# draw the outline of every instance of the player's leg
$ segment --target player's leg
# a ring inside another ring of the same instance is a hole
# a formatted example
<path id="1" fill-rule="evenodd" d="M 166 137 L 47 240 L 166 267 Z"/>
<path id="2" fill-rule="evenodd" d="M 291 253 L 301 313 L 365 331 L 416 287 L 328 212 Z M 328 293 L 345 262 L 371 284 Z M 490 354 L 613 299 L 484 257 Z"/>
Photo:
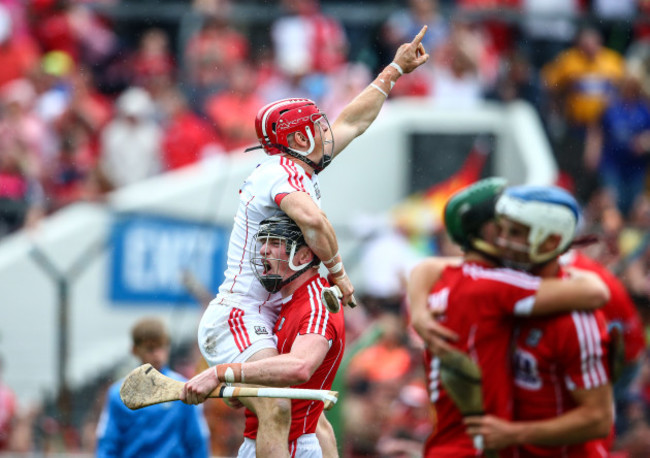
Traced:
<path id="1" fill-rule="evenodd" d="M 276 347 L 277 340 L 271 331 L 273 327 L 273 317 L 264 317 L 258 314 L 248 314 L 238 307 L 231 305 L 218 305 L 219 295 L 207 309 L 199 324 L 198 341 L 202 355 L 211 367 L 218 364 L 251 361 L 278 355 Z M 240 401 L 258 416 L 257 447 L 257 457 L 288 457 L 288 439 L 291 416 L 291 401 L 287 399 L 241 398 Z"/>
<path id="2" fill-rule="evenodd" d="M 250 410 L 255 413 L 258 419 L 258 426 L 256 442 L 256 455 L 258 458 L 265 457 L 289 457 L 288 439 L 291 421 L 291 400 L 287 399 L 261 398 L 238 398 Z M 245 361 L 254 361 L 278 355 L 277 349 L 266 348 L 256 353 Z"/>
<path id="3" fill-rule="evenodd" d="M 339 458 L 335 434 L 332 426 L 325 416 L 324 412 L 322 412 L 319 418 L 316 431 L 316 435 L 321 447 L 323 456 L 325 458 Z"/>

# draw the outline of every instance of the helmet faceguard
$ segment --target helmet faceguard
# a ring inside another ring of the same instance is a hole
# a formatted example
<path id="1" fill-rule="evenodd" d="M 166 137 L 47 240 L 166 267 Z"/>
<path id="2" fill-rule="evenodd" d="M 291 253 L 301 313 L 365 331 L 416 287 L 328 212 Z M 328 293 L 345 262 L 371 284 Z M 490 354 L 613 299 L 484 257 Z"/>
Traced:
<path id="1" fill-rule="evenodd" d="M 505 178 L 492 177 L 481 180 L 457 192 L 447 201 L 444 211 L 444 221 L 447 232 L 451 239 L 465 250 L 474 250 L 493 258 L 499 254 L 497 248 L 490 240 L 485 240 L 482 231 L 485 224 L 495 219 L 495 204 L 498 197 L 506 186 Z"/>
<path id="2" fill-rule="evenodd" d="M 298 250 L 307 244 L 299 227 L 290 219 L 286 216 L 277 216 L 263 220 L 256 235 L 254 236 L 249 257 L 254 274 L 267 291 L 274 293 L 279 291 L 285 286 L 310 268 L 320 264 L 320 260 L 314 255 L 312 261 L 299 265 L 294 264 L 294 258 Z"/>
<path id="3" fill-rule="evenodd" d="M 274 155 L 284 153 L 303 161 L 312 167 L 317 173 L 323 170 L 331 161 L 334 148 L 333 135 L 326 115 L 320 111 L 314 102 L 308 99 L 284 99 L 267 105 L 260 109 L 255 120 L 255 127 L 260 145 L 268 155 Z M 302 151 L 290 146 L 289 141 L 291 134 L 301 133 L 308 139 L 309 145 L 306 151 Z M 317 164 L 306 157 L 314 152 L 318 143 L 320 143 L 322 154 L 321 160 Z"/>
<path id="4" fill-rule="evenodd" d="M 560 188 L 554 187 L 520 186 L 507 189 L 497 201 L 496 212 L 498 218 L 505 218 L 528 227 L 529 231 L 526 244 L 501 239 L 503 245 L 516 252 L 528 254 L 528 262 L 509 262 L 515 267 L 529 270 L 538 265 L 548 262 L 568 250 L 575 236 L 580 214 L 579 206 L 575 199 L 567 192 Z M 552 234 L 561 237 L 556 248 L 547 252 L 540 252 L 541 246 Z"/>

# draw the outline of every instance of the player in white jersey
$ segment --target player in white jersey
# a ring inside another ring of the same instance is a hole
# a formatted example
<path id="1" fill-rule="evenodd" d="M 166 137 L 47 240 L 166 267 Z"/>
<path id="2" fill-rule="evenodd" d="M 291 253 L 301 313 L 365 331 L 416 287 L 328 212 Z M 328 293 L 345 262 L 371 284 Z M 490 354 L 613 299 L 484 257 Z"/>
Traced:
<path id="1" fill-rule="evenodd" d="M 403 44 L 397 51 L 392 63 L 383 70 L 372 83 L 348 104 L 330 127 L 326 115 L 320 111 L 313 101 L 306 99 L 287 99 L 274 102 L 260 109 L 254 122 L 261 147 L 270 157 L 257 167 L 240 188 L 240 201 L 230 239 L 225 280 L 201 320 L 198 333 L 199 347 L 209 365 L 259 360 L 277 354 L 276 340 L 272 332 L 281 306 L 279 290 L 292 279 L 262 284 L 256 279 L 249 263 L 249 251 L 254 248 L 252 241 L 261 221 L 284 212 L 301 228 L 307 244 L 330 272 L 332 280 L 343 291 L 342 304 L 352 302 L 354 289 L 345 272 L 333 228 L 320 208 L 320 193 L 317 174 L 355 138 L 363 133 L 375 119 L 396 81 L 402 74 L 411 72 L 427 61 L 429 57 L 421 43 L 426 30 L 426 25 L 411 42 Z M 290 401 L 249 398 L 241 401 L 258 415 L 257 456 L 288 456 L 288 437 L 290 422 Z M 325 456 L 336 454 L 336 450 L 322 444 Z M 298 276 L 304 266 L 292 266 Z M 324 427 L 331 433 L 331 427 L 324 419 Z"/>

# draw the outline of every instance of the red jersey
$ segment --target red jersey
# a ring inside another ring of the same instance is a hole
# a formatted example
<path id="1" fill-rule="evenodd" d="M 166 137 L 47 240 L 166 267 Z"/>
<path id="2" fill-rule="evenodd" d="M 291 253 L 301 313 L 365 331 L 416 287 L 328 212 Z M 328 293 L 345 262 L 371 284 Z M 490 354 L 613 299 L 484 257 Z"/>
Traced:
<path id="1" fill-rule="evenodd" d="M 274 331 L 278 339 L 278 350 L 280 354 L 289 353 L 297 336 L 308 334 L 319 334 L 324 336 L 330 344 L 329 350 L 322 363 L 307 382 L 293 387 L 308 389 L 330 389 L 342 358 L 345 345 L 345 335 L 343 307 L 339 312 L 334 314 L 330 313 L 321 301 L 321 292 L 323 288 L 329 286 L 326 279 L 316 275 L 295 290 L 293 295 L 284 300 Z M 315 433 L 318 420 L 324 406 L 323 402 L 310 400 L 292 400 L 291 423 L 289 438 L 290 442 L 305 434 Z M 252 439 L 256 438 L 258 423 L 257 417 L 247 409 L 246 414 L 246 424 L 244 436 Z"/>
<path id="2" fill-rule="evenodd" d="M 514 420 L 520 421 L 541 420 L 556 417 L 576 407 L 570 393 L 574 389 L 592 389 L 609 383 L 606 364 L 608 339 L 605 319 L 601 311 L 595 313 L 585 312 L 575 312 L 547 317 L 522 320 L 516 332 L 516 347 L 514 356 L 515 408 Z M 580 444 L 552 447 L 542 447 L 530 445 L 521 446 L 517 457 L 597 457 L 609 456 L 602 440 L 595 440 Z"/>
<path id="3" fill-rule="evenodd" d="M 512 418 L 512 381 L 509 357 L 511 353 L 515 314 L 525 315 L 530 314 L 541 279 L 525 273 L 507 269 L 487 267 L 478 263 L 465 262 L 460 266 L 447 267 L 432 289 L 428 299 L 429 307 L 442 313 L 440 323 L 459 334 L 459 340 L 455 345 L 461 350 L 469 354 L 480 366 L 483 376 L 483 399 L 486 412 L 508 420 Z M 427 352 L 425 362 L 429 392 L 434 412 L 434 430 L 425 443 L 425 457 L 460 457 L 481 456 L 474 448 L 471 439 L 466 433 L 461 414 L 440 384 L 439 369 L 439 359 Z"/>
<path id="4" fill-rule="evenodd" d="M 626 363 L 636 360 L 644 350 L 646 345 L 645 336 L 641 319 L 634 303 L 622 282 L 609 270 L 581 252 L 574 250 L 561 257 L 562 264 L 594 272 L 605 282 L 610 291 L 611 299 L 601 309 L 609 326 L 620 326 L 623 337 Z"/>

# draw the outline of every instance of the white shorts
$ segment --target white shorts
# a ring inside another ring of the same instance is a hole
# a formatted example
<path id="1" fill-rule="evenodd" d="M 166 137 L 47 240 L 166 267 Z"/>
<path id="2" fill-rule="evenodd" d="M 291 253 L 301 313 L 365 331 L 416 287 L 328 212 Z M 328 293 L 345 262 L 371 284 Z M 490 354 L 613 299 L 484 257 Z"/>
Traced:
<path id="1" fill-rule="evenodd" d="M 296 440 L 289 443 L 289 454 L 291 457 L 310 458 L 322 458 L 322 450 L 316 435 L 317 434 L 305 434 L 301 436 Z M 244 443 L 239 447 L 237 458 L 256 458 L 256 444 L 254 440 L 248 438 L 244 438 Z"/>
<path id="2" fill-rule="evenodd" d="M 249 359 L 254 353 L 267 348 L 277 349 L 277 339 L 273 333 L 275 322 L 278 314 L 267 311 L 263 314 L 259 313 L 256 307 L 242 307 L 235 295 L 220 295 L 211 301 L 200 322 L 198 330 L 198 345 L 203 356 L 210 366 L 227 363 L 243 362 Z"/>

